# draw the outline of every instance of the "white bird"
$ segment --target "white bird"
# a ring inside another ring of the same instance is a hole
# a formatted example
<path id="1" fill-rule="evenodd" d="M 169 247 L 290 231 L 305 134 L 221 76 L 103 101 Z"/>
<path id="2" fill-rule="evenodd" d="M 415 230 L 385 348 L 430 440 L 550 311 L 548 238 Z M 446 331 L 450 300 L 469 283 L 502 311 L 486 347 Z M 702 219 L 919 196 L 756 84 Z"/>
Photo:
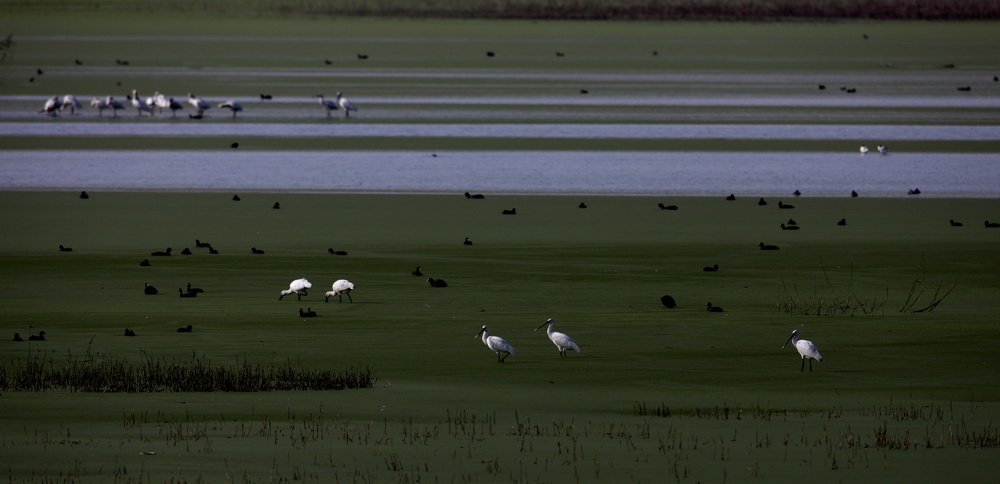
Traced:
<path id="1" fill-rule="evenodd" d="M 887 146 L 883 145 L 879 145 L 878 144 L 877 149 L 880 154 L 885 155 L 889 153 L 889 149 Z"/>
<path id="2" fill-rule="evenodd" d="M 473 337 L 476 338 L 481 337 L 484 344 L 491 350 L 497 354 L 498 358 L 498 362 L 503 363 L 506 357 L 512 354 L 516 354 L 516 350 L 505 340 L 497 336 L 489 336 L 489 332 L 487 326 L 483 325 L 480 331 Z M 501 357 L 501 353 L 505 354 Z"/>
<path id="3" fill-rule="evenodd" d="M 147 101 L 150 106 L 158 109 L 161 115 L 164 109 L 170 109 L 170 103 L 169 99 L 163 94 L 157 91 L 151 98 Z"/>
<path id="4" fill-rule="evenodd" d="M 289 288 L 280 292 L 279 299 L 280 301 L 285 295 L 296 294 L 298 299 L 301 299 L 301 295 L 307 295 L 307 289 L 311 288 L 312 284 L 304 278 L 294 280 L 290 283 Z"/>
<path id="5" fill-rule="evenodd" d="M 148 112 L 152 116 L 152 111 L 150 107 L 138 94 L 136 89 L 133 89 L 130 97 L 132 105 L 136 108 L 139 116 L 141 116 L 143 111 Z"/>
<path id="6" fill-rule="evenodd" d="M 82 109 L 82 105 L 75 96 L 71 94 L 68 94 L 63 97 L 61 106 L 60 110 L 70 109 L 71 114 L 75 114 L 76 109 Z"/>
<path id="7" fill-rule="evenodd" d="M 54 116 L 58 114 L 57 110 L 58 111 L 61 107 L 61 102 L 58 96 L 53 96 L 47 100 L 43 107 L 38 113 L 45 113 Z"/>
<path id="8" fill-rule="evenodd" d="M 204 111 L 211 108 L 211 105 L 202 99 L 198 97 L 193 94 L 189 93 L 188 98 L 189 96 L 188 102 L 198 111 L 197 116 L 203 115 Z"/>
<path id="9" fill-rule="evenodd" d="M 325 302 L 328 302 L 329 298 L 333 296 L 338 296 L 341 303 L 342 301 L 342 295 L 347 294 L 350 302 L 353 302 L 350 292 L 355 289 L 355 285 L 346 279 L 341 279 L 336 281 L 332 285 L 332 291 L 325 292 Z"/>
<path id="10" fill-rule="evenodd" d="M 537 331 L 543 327 L 548 326 L 547 331 L 548 337 L 557 348 L 562 357 L 566 357 L 566 351 L 571 349 L 577 352 L 581 352 L 578 346 L 568 335 L 553 330 L 554 324 L 554 320 L 550 318 L 544 323 L 534 330 Z"/>
<path id="11" fill-rule="evenodd" d="M 859 151 L 861 155 L 865 155 L 868 153 L 869 149 L 865 145 L 861 145 L 863 146 L 860 146 Z"/>
<path id="12" fill-rule="evenodd" d="M 103 110 L 107 109 L 110 107 L 105 99 L 102 99 L 98 97 L 94 97 L 91 102 L 91 106 L 96 108 L 99 112 L 99 116 L 102 117 L 103 115 Z"/>
<path id="13" fill-rule="evenodd" d="M 332 100 L 325 99 L 324 95 L 320 94 L 321 95 L 317 95 L 319 104 L 325 108 L 328 118 L 331 117 L 332 110 L 333 111 L 339 110 L 336 102 Z"/>
<path id="14" fill-rule="evenodd" d="M 108 96 L 106 100 L 106 104 L 113 110 L 114 117 L 117 117 L 117 110 L 122 110 L 126 107 L 121 103 L 113 98 L 112 96 Z"/>
<path id="15" fill-rule="evenodd" d="M 357 107 L 352 104 L 347 98 L 343 97 L 341 92 L 337 92 L 336 97 L 336 101 L 337 105 L 345 111 L 345 118 L 349 116 L 350 111 L 358 111 Z"/>
<path id="16" fill-rule="evenodd" d="M 232 100 L 230 100 L 225 102 L 218 105 L 219 109 L 225 108 L 229 108 L 232 112 L 233 117 L 235 120 L 237 112 L 242 111 L 243 109 L 242 105 Z"/>
<path id="17" fill-rule="evenodd" d="M 792 334 L 782 347 L 783 350 L 790 341 L 793 344 L 800 355 L 802 359 L 802 364 L 800 371 L 804 370 L 806 360 L 809 359 L 810 372 L 812 369 L 812 360 L 814 359 L 819 361 L 823 360 L 822 356 L 814 344 L 810 340 L 799 339 L 799 330 L 793 330 Z"/>

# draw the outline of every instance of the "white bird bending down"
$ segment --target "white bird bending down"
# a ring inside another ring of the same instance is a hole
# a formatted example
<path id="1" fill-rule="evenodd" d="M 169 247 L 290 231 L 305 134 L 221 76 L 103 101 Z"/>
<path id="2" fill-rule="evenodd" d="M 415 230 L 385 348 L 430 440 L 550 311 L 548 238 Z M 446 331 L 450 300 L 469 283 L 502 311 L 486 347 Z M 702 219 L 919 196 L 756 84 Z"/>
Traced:
<path id="1" fill-rule="evenodd" d="M 800 371 L 804 370 L 806 360 L 809 359 L 810 372 L 812 369 L 812 360 L 814 359 L 819 361 L 823 360 L 822 356 L 814 344 L 810 340 L 799 339 L 799 330 L 793 330 L 792 334 L 782 347 L 783 350 L 790 341 L 793 344 L 800 355 L 802 360 L 802 364 Z"/>
<path id="2" fill-rule="evenodd" d="M 480 331 L 473 337 L 476 338 L 481 337 L 484 344 L 491 350 L 497 354 L 498 358 L 498 362 L 503 363 L 506 357 L 512 354 L 516 354 L 516 350 L 505 340 L 497 336 L 490 336 L 487 326 L 483 325 Z M 504 355 L 501 357 L 501 352 Z"/>
<path id="3" fill-rule="evenodd" d="M 243 109 L 242 105 L 232 100 L 230 100 L 225 102 L 218 105 L 219 109 L 225 108 L 229 108 L 232 112 L 233 117 L 235 120 L 237 112 L 242 111 Z"/>
<path id="4" fill-rule="evenodd" d="M 328 118 L 331 117 L 332 110 L 333 111 L 339 110 L 337 104 L 334 100 L 325 99 L 324 95 L 320 94 L 321 95 L 317 95 L 319 104 L 325 108 Z"/>
<path id="5" fill-rule="evenodd" d="M 869 149 L 865 145 L 861 145 L 863 146 L 860 146 L 859 151 L 861 155 L 865 155 L 868 153 Z"/>
<path id="6" fill-rule="evenodd" d="M 349 298 L 349 302 L 353 302 L 350 292 L 355 289 L 355 285 L 346 279 L 341 279 L 334 282 L 332 286 L 332 291 L 325 292 L 325 302 L 328 302 L 329 298 L 333 296 L 338 296 L 341 303 L 342 301 L 342 295 L 346 294 Z"/>
<path id="7" fill-rule="evenodd" d="M 39 114 L 43 112 L 52 116 L 57 115 L 60 108 L 62 104 L 58 96 L 53 96 L 47 100 L 43 107 L 39 112 Z"/>
<path id="8" fill-rule="evenodd" d="M 557 348 L 561 357 L 566 357 L 566 351 L 571 349 L 577 352 L 581 352 L 576 343 L 567 335 L 553 330 L 554 324 L 554 320 L 550 318 L 543 324 L 536 328 L 535 332 L 548 325 L 547 332 L 548 337 Z"/>
<path id="9" fill-rule="evenodd" d="M 70 109 L 71 114 L 75 114 L 75 110 L 82 109 L 82 105 L 75 96 L 71 94 L 68 94 L 63 97 L 61 106 L 60 110 Z"/>
<path id="10" fill-rule="evenodd" d="M 204 111 L 211 108 L 211 107 L 207 102 L 191 93 L 187 96 L 189 97 L 188 102 L 198 111 L 197 116 L 203 115 Z"/>
<path id="11" fill-rule="evenodd" d="M 889 149 L 887 146 L 883 145 L 879 145 L 878 144 L 877 149 L 880 154 L 885 155 L 889 153 Z"/>
<path id="12" fill-rule="evenodd" d="M 300 300 L 302 295 L 307 295 L 307 289 L 311 288 L 312 284 L 304 278 L 294 280 L 290 283 L 289 288 L 280 292 L 279 299 L 280 301 L 285 295 L 296 294 L 298 299 Z"/>
<path id="13" fill-rule="evenodd" d="M 343 97 L 341 92 L 337 92 L 336 97 L 336 101 L 337 105 L 345 111 L 345 118 L 349 116 L 350 111 L 358 111 L 357 107 L 352 104 L 347 98 Z"/>
<path id="14" fill-rule="evenodd" d="M 130 97 L 132 105 L 136 108 L 139 116 L 141 116 L 143 111 L 148 112 L 152 117 L 152 110 L 145 100 L 139 97 L 136 89 L 133 89 Z"/>

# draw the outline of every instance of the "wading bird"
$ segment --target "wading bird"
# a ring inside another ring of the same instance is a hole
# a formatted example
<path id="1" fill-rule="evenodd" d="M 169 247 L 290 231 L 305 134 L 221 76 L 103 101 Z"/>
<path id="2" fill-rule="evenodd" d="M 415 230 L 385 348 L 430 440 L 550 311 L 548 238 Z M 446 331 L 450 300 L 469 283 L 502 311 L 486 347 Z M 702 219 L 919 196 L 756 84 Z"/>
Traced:
<path id="1" fill-rule="evenodd" d="M 120 102 L 116 100 L 111 96 L 108 96 L 105 102 L 107 106 L 113 110 L 113 117 L 117 117 L 117 111 L 125 109 L 125 106 Z"/>
<path id="2" fill-rule="evenodd" d="M 227 108 L 231 110 L 233 118 L 235 119 L 238 111 L 239 112 L 243 110 L 242 105 L 232 100 L 229 100 L 218 105 L 219 109 Z"/>
<path id="3" fill-rule="evenodd" d="M 60 108 L 60 111 L 69 109 L 73 115 L 77 109 L 82 109 L 82 106 L 78 99 L 72 94 L 66 94 L 62 100 L 62 104 Z"/>
<path id="4" fill-rule="evenodd" d="M 865 155 L 867 154 L 869 150 L 867 146 L 863 145 L 861 145 L 859 149 L 859 151 L 861 155 Z"/>
<path id="5" fill-rule="evenodd" d="M 325 302 L 329 301 L 330 297 L 334 296 L 338 296 L 340 302 L 342 302 L 342 295 L 348 295 L 349 301 L 353 303 L 353 300 L 350 294 L 351 291 L 355 289 L 355 285 L 346 279 L 341 279 L 336 281 L 332 285 L 332 290 L 325 293 Z"/>
<path id="6" fill-rule="evenodd" d="M 324 107 L 328 118 L 332 115 L 332 111 L 338 110 L 337 103 L 333 100 L 324 99 L 326 98 L 321 94 L 317 96 L 319 104 Z"/>
<path id="7" fill-rule="evenodd" d="M 192 105 L 197 111 L 196 116 L 200 117 L 204 115 L 204 111 L 211 108 L 210 104 L 201 98 L 189 92 L 188 97 L 188 103 Z"/>
<path id="8" fill-rule="evenodd" d="M 130 98 L 132 104 L 137 110 L 138 116 L 141 116 L 144 111 L 148 113 L 152 116 L 153 115 L 152 110 L 148 103 L 139 96 L 136 89 L 133 89 Z"/>
<path id="9" fill-rule="evenodd" d="M 296 294 L 298 299 L 300 300 L 302 295 L 307 295 L 307 289 L 311 288 L 312 284 L 305 278 L 302 278 L 291 281 L 289 288 L 280 292 L 279 299 L 280 301 L 285 295 Z"/>
<path id="10" fill-rule="evenodd" d="M 822 356 L 814 344 L 810 340 L 799 339 L 799 330 L 793 330 L 790 337 L 782 347 L 783 350 L 790 341 L 793 344 L 800 355 L 802 360 L 802 365 L 799 372 L 804 371 L 805 364 L 805 360 L 810 359 L 809 363 L 810 371 L 812 371 L 812 360 L 814 359 L 819 361 L 823 360 Z"/>
<path id="11" fill-rule="evenodd" d="M 480 331 L 473 338 L 477 338 L 481 337 L 482 341 L 489 349 L 497 354 L 498 362 L 503 363 L 506 357 L 516 353 L 516 350 L 506 341 L 504 339 L 497 336 L 490 336 L 487 325 L 483 325 Z M 500 356 L 502 352 L 504 356 Z"/>
<path id="12" fill-rule="evenodd" d="M 45 113 L 53 116 L 57 115 L 62 105 L 61 101 L 58 96 L 53 96 L 46 101 L 42 109 L 37 112 L 41 113 Z"/>
<path id="13" fill-rule="evenodd" d="M 342 96 L 341 92 L 337 92 L 336 97 L 336 102 L 339 107 L 345 111 L 345 118 L 349 116 L 350 111 L 358 111 L 357 107 L 346 98 Z"/>
<path id="14" fill-rule="evenodd" d="M 103 117 L 103 110 L 107 109 L 110 107 L 105 99 L 102 99 L 98 97 L 94 97 L 91 101 L 91 106 L 97 109 L 99 113 L 99 117 Z"/>
<path id="15" fill-rule="evenodd" d="M 547 332 L 548 337 L 557 348 L 561 357 L 566 357 L 566 351 L 571 349 L 577 352 L 581 351 L 576 343 L 567 335 L 563 333 L 554 331 L 554 320 L 550 318 L 543 324 L 536 328 L 535 332 L 548 325 Z"/>

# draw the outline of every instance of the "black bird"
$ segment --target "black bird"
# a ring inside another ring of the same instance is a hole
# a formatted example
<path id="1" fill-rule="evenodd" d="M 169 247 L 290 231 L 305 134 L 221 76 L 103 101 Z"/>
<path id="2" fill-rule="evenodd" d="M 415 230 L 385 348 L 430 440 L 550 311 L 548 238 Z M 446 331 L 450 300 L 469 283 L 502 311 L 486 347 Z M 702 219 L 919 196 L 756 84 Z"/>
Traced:
<path id="1" fill-rule="evenodd" d="M 665 205 L 662 203 L 658 203 L 658 205 L 659 209 L 664 210 L 678 210 L 678 207 L 675 205 Z"/>
<path id="2" fill-rule="evenodd" d="M 516 208 L 513 208 L 509 210 L 505 209 L 502 212 L 502 214 L 507 215 L 512 215 L 516 214 Z"/>
<path id="3" fill-rule="evenodd" d="M 971 91 L 971 86 L 963 86 L 956 89 L 959 91 Z"/>
<path id="4" fill-rule="evenodd" d="M 239 143 L 238 142 L 234 142 L 229 146 L 233 149 L 237 149 L 239 147 Z"/>
<path id="5" fill-rule="evenodd" d="M 28 341 L 45 341 L 45 331 L 40 331 L 38 335 L 29 335 Z"/>
<path id="6" fill-rule="evenodd" d="M 726 197 L 726 200 L 729 201 L 735 201 L 736 199 L 735 195 L 731 193 L 730 195 Z"/>
<path id="7" fill-rule="evenodd" d="M 357 54 L 357 58 L 360 60 L 365 60 L 369 59 L 369 55 L 365 54 Z"/>
<path id="8" fill-rule="evenodd" d="M 764 206 L 768 204 L 764 198 L 760 198 L 758 202 L 759 207 L 760 206 Z"/>
<path id="9" fill-rule="evenodd" d="M 21 337 L 19 333 L 15 333 L 13 339 L 14 342 L 22 342 L 24 341 L 22 337 Z"/>
<path id="10" fill-rule="evenodd" d="M 799 230 L 800 227 L 796 225 L 790 225 L 786 226 L 785 224 L 780 224 L 781 229 L 784 230 Z"/>
<path id="11" fill-rule="evenodd" d="M 186 248 L 182 250 L 181 254 L 184 255 L 192 255 L 192 253 L 189 248 Z"/>
<path id="12" fill-rule="evenodd" d="M 124 336 L 136 336 L 135 332 L 132 330 L 128 328 L 125 328 Z"/>
<path id="13" fill-rule="evenodd" d="M 578 209 L 579 208 L 583 209 L 588 208 L 586 204 L 583 202 L 582 202 L 578 205 Z"/>
<path id="14" fill-rule="evenodd" d="M 674 299 L 669 295 L 665 295 L 660 298 L 660 300 L 662 305 L 668 308 L 675 308 L 678 306 L 677 305 Z"/>
<path id="15" fill-rule="evenodd" d="M 489 51 L 486 53 L 487 57 L 494 57 L 495 55 L 496 54 L 492 51 Z"/>
<path id="16" fill-rule="evenodd" d="M 724 312 L 724 309 L 720 307 L 714 306 L 713 306 L 711 302 L 707 302 L 706 305 L 706 310 L 709 312 Z"/>
<path id="17" fill-rule="evenodd" d="M 273 99 L 273 96 L 270 94 L 263 94 L 263 93 L 259 95 L 261 100 L 269 100 Z"/>
<path id="18" fill-rule="evenodd" d="M 589 90 L 585 89 L 581 89 L 579 90 L 580 94 L 589 94 Z"/>
<path id="19" fill-rule="evenodd" d="M 252 254 L 258 254 L 258 255 L 266 253 L 264 251 L 264 250 L 257 249 L 256 247 L 253 247 L 251 248 Z"/>
<path id="20" fill-rule="evenodd" d="M 785 204 L 784 205 L 782 201 L 779 201 L 778 204 L 779 209 L 793 209 L 796 207 L 793 205 Z"/>
<path id="21" fill-rule="evenodd" d="M 709 266 L 703 267 L 703 271 L 708 272 L 717 272 L 719 268 L 718 264 L 714 264 L 713 266 Z"/>
<path id="22" fill-rule="evenodd" d="M 185 327 L 181 327 L 176 330 L 176 332 L 181 333 L 185 333 L 192 332 L 193 328 L 192 325 L 188 325 Z"/>
<path id="23" fill-rule="evenodd" d="M 328 253 L 331 255 L 338 255 L 343 256 L 348 255 L 348 252 L 341 250 L 335 250 L 331 248 L 328 248 Z"/>
<path id="24" fill-rule="evenodd" d="M 232 201 L 240 201 L 241 199 L 238 195 L 234 195 L 232 198 Z"/>
<path id="25" fill-rule="evenodd" d="M 852 198 L 854 198 L 858 197 L 858 193 L 856 191 L 852 190 L 851 195 Z"/>
<path id="26" fill-rule="evenodd" d="M 149 254 L 152 256 L 170 256 L 173 249 L 168 247 L 165 251 L 156 251 Z"/>
<path id="27" fill-rule="evenodd" d="M 186 286 L 187 292 L 192 293 L 203 293 L 205 292 L 202 288 L 192 287 L 190 283 L 187 283 Z"/>
<path id="28" fill-rule="evenodd" d="M 762 242 L 759 244 L 760 250 L 779 250 L 779 247 L 774 245 L 766 245 Z"/>
<path id="29" fill-rule="evenodd" d="M 952 219 L 950 219 L 949 222 L 950 222 L 950 226 L 956 227 L 960 227 L 964 225 L 960 222 L 957 222 Z"/>
<path id="30" fill-rule="evenodd" d="M 799 190 L 795 190 L 793 193 L 793 195 L 797 197 L 801 195 L 801 192 Z"/>
<path id="31" fill-rule="evenodd" d="M 272 209 L 280 209 L 280 204 L 279 202 L 275 202 L 273 206 L 272 205 Z"/>
<path id="32" fill-rule="evenodd" d="M 300 307 L 299 310 L 299 316 L 302 317 L 316 317 L 318 314 L 310 309 L 312 308 L 308 308 L 308 310 L 304 312 Z"/>
<path id="33" fill-rule="evenodd" d="M 793 219 L 790 218 L 786 223 L 786 224 L 791 225 L 797 225 L 797 222 Z"/>
<path id="34" fill-rule="evenodd" d="M 146 295 L 154 295 L 158 294 L 158 290 L 153 286 L 146 282 L 145 286 L 144 291 Z"/>
<path id="35" fill-rule="evenodd" d="M 469 192 L 465 192 L 465 197 L 469 199 L 483 199 L 486 197 L 482 194 L 470 194 Z"/>
<path id="36" fill-rule="evenodd" d="M 200 239 L 195 239 L 196 244 L 195 244 L 197 248 L 207 248 L 211 247 L 211 244 L 207 242 L 201 242 Z"/>
<path id="37" fill-rule="evenodd" d="M 438 279 L 428 278 L 427 281 L 430 285 L 431 287 L 442 288 L 446 287 L 448 286 L 446 282 L 442 279 Z"/>
<path id="38" fill-rule="evenodd" d="M 920 188 L 916 188 L 908 190 L 908 195 L 917 195 L 921 194 L 921 191 L 918 189 Z"/>
<path id="39" fill-rule="evenodd" d="M 150 266 L 150 263 L 148 259 L 144 259 L 143 261 L 139 263 L 139 266 L 146 267 Z"/>
<path id="40" fill-rule="evenodd" d="M 82 191 L 79 196 L 79 198 L 84 199 L 89 199 L 89 195 L 86 191 Z"/>
<path id="41" fill-rule="evenodd" d="M 473 244 L 469 237 L 466 237 L 463 243 L 463 245 L 473 245 Z"/>
<path id="42" fill-rule="evenodd" d="M 423 274 L 421 271 L 421 267 L 419 266 L 417 266 L 415 270 L 411 272 L 411 275 L 414 276 L 423 276 Z"/>
<path id="43" fill-rule="evenodd" d="M 985 221 L 984 224 L 986 228 L 1000 228 L 1000 223 L 992 223 L 988 221 Z"/>
<path id="44" fill-rule="evenodd" d="M 198 293 L 194 292 L 185 292 L 180 288 L 178 288 L 179 296 L 185 298 L 191 298 L 196 297 Z"/>
<path id="45" fill-rule="evenodd" d="M 826 86 L 822 84 L 821 84 L 818 86 L 819 90 L 825 90 L 826 88 Z"/>
<path id="46" fill-rule="evenodd" d="M 846 226 L 847 224 L 846 220 L 847 219 L 843 218 L 841 220 L 837 222 L 837 225 L 840 226 Z"/>
<path id="47" fill-rule="evenodd" d="M 59 248 L 60 251 L 65 252 L 72 252 L 73 250 L 73 249 L 69 247 L 65 247 L 62 245 L 60 245 Z"/>

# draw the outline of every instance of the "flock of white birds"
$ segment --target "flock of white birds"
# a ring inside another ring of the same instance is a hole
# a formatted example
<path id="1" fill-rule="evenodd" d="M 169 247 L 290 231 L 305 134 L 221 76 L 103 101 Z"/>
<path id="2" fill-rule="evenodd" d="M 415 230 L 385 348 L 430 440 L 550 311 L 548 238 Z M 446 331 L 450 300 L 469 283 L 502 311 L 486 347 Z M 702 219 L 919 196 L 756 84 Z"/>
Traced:
<path id="1" fill-rule="evenodd" d="M 184 109 L 183 104 L 175 99 L 158 92 L 149 97 L 141 97 L 135 88 L 126 98 L 140 117 L 144 114 L 151 116 L 169 110 L 174 118 L 178 110 Z M 74 94 L 68 94 L 64 96 L 53 96 L 45 101 L 43 107 L 37 112 L 55 116 L 68 109 L 72 115 L 84 107 Z M 324 108 L 328 118 L 334 111 L 343 110 L 345 114 L 345 118 L 350 117 L 350 112 L 357 112 L 358 108 L 338 91 L 334 99 L 328 99 L 322 94 L 316 96 L 320 105 Z M 111 109 L 114 117 L 118 117 L 118 111 L 127 109 L 126 105 L 111 96 L 93 98 L 90 103 L 92 107 L 98 110 L 99 116 L 103 118 L 103 111 Z M 187 97 L 187 103 L 196 110 L 194 114 L 189 114 L 190 119 L 202 119 L 206 111 L 212 108 L 211 104 L 190 92 Z M 240 103 L 233 100 L 228 100 L 217 105 L 218 109 L 230 109 L 233 118 L 245 109 Z M 261 99 L 271 99 L 273 96 L 261 94 Z"/>

